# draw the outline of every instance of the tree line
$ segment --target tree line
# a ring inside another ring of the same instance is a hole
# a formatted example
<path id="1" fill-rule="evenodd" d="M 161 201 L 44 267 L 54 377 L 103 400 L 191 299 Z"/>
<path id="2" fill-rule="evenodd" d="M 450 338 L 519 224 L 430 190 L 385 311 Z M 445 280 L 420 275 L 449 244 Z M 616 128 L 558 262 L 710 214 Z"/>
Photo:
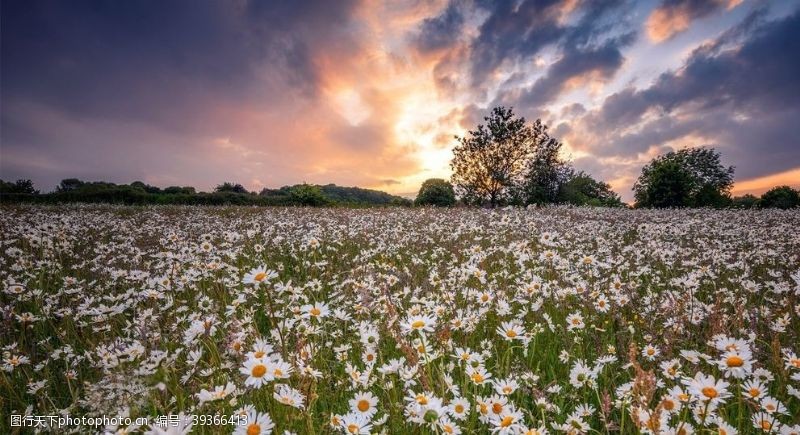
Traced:
<path id="1" fill-rule="evenodd" d="M 30 180 L 18 180 L 14 182 L 0 181 L 0 198 L 4 202 L 63 203 L 81 202 L 86 203 L 108 203 L 137 205 L 156 204 L 201 205 L 245 205 L 268 206 L 325 206 L 332 205 L 355 206 L 384 206 L 411 205 L 411 200 L 376 190 L 338 186 L 334 184 L 323 185 L 301 184 L 273 189 L 266 188 L 258 192 L 250 192 L 243 185 L 233 182 L 225 182 L 216 186 L 212 192 L 199 192 L 192 186 L 173 186 L 161 188 L 138 181 L 128 184 L 118 184 L 106 182 L 89 182 L 74 178 L 61 180 L 54 192 L 42 194 L 36 189 Z"/>
<path id="2" fill-rule="evenodd" d="M 496 107 L 475 130 L 470 130 L 465 137 L 456 137 L 457 143 L 451 163 L 452 175 L 450 180 L 430 179 L 424 182 L 417 197 L 416 204 L 447 206 L 458 203 L 492 207 L 508 205 L 551 204 L 567 204 L 616 207 L 625 205 L 607 183 L 593 179 L 590 175 L 574 169 L 569 162 L 560 157 L 562 143 L 549 135 L 547 127 L 538 119 L 532 123 L 527 123 L 524 117 L 516 117 L 511 108 Z M 733 184 L 734 168 L 722 165 L 720 155 L 715 149 L 701 147 L 670 152 L 655 158 L 644 167 L 633 187 L 635 202 L 634 207 L 645 208 L 700 207 L 776 208 L 790 208 L 800 206 L 800 192 L 788 186 L 778 186 L 766 192 L 759 199 L 751 194 L 733 198 L 729 192 Z"/>

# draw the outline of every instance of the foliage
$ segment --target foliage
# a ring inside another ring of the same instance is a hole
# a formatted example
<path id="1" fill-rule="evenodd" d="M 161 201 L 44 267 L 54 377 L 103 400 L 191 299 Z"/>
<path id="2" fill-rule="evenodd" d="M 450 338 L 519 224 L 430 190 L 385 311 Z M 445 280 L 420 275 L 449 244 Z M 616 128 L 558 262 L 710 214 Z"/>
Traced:
<path id="1" fill-rule="evenodd" d="M 296 185 L 289 189 L 289 202 L 294 205 L 309 206 L 322 206 L 330 203 L 330 201 L 326 198 L 321 189 L 317 186 L 306 184 L 302 184 L 300 185 Z"/>
<path id="2" fill-rule="evenodd" d="M 479 124 L 476 130 L 471 130 L 466 137 L 456 137 L 459 143 L 453 150 L 454 156 L 450 164 L 453 172 L 452 181 L 456 192 L 465 203 L 478 205 L 487 204 L 492 207 L 513 202 L 523 177 L 526 167 L 542 137 L 541 123 L 537 121 L 539 128 L 526 124 L 525 117 L 515 117 L 511 108 L 495 107 L 489 116 L 484 118 L 486 124 Z"/>
<path id="3" fill-rule="evenodd" d="M 559 157 L 562 145 L 558 140 L 551 138 L 547 132 L 547 127 L 538 120 L 531 126 L 537 138 L 536 145 L 532 157 L 528 162 L 522 186 L 522 192 L 521 196 L 525 204 L 541 204 L 557 202 L 559 193 L 563 184 L 568 181 L 572 173 L 570 165 Z"/>
<path id="4" fill-rule="evenodd" d="M 215 187 L 214 192 L 227 192 L 244 194 L 249 193 L 245 187 L 238 183 L 224 182 L 224 183 Z"/>
<path id="5" fill-rule="evenodd" d="M 508 204 L 517 205 L 558 203 L 563 202 L 581 205 L 596 205 L 619 206 L 621 202 L 605 183 L 596 182 L 586 173 L 576 174 L 569 163 L 560 157 L 562 143 L 549 135 L 547 126 L 539 120 L 527 125 L 524 117 L 516 117 L 511 108 L 497 107 L 485 118 L 486 124 L 481 124 L 464 138 L 457 137 L 459 144 L 455 148 L 451 167 L 453 171 L 452 179 L 457 195 L 467 204 L 496 206 Z"/>
<path id="6" fill-rule="evenodd" d="M 764 208 L 774 208 L 787 209 L 800 206 L 800 192 L 788 186 L 779 186 L 771 189 L 762 195 L 758 203 L 759 207 Z"/>
<path id="7" fill-rule="evenodd" d="M 39 193 L 39 191 L 35 189 L 32 181 L 28 179 L 20 179 L 13 182 L 7 182 L 0 179 L 0 194 L 15 194 L 34 195 Z"/>
<path id="8" fill-rule="evenodd" d="M 454 190 L 452 184 L 445 180 L 437 178 L 432 178 L 423 182 L 415 201 L 415 205 L 453 206 L 456 202 Z"/>
<path id="9" fill-rule="evenodd" d="M 637 207 L 684 207 L 723 206 L 728 204 L 729 190 L 733 183 L 734 167 L 724 167 L 720 161 L 720 154 L 713 149 L 701 147 L 673 151 L 657 157 L 644 167 L 633 188 Z"/>
<path id="10" fill-rule="evenodd" d="M 244 205 L 267 206 L 303 205 L 382 206 L 407 206 L 412 203 L 404 198 L 373 190 L 338 186 L 331 184 L 325 186 L 307 185 L 286 186 L 279 189 L 265 189 L 258 195 L 249 193 L 238 183 L 223 183 L 213 193 L 198 192 L 191 186 L 172 186 L 162 189 L 137 181 L 129 185 L 104 182 L 87 182 L 74 178 L 62 180 L 55 192 L 42 194 L 33 189 L 33 184 L 26 180 L 18 186 L 17 184 L 0 180 L 1 191 L 0 200 L 5 203 L 19 203 L 23 202 L 49 204 L 70 203 L 101 203 L 135 205 L 162 204 L 203 205 Z"/>
<path id="11" fill-rule="evenodd" d="M 585 205 L 593 206 L 620 207 L 624 205 L 619 196 L 611 188 L 609 184 L 595 180 L 589 175 L 584 172 L 578 172 L 568 171 L 565 182 L 560 184 L 556 201 L 560 203 L 565 203 L 582 206 Z"/>
<path id="12" fill-rule="evenodd" d="M 759 200 L 759 198 L 751 194 L 746 194 L 742 196 L 733 197 L 731 200 L 730 205 L 733 208 L 748 209 L 755 208 Z"/>

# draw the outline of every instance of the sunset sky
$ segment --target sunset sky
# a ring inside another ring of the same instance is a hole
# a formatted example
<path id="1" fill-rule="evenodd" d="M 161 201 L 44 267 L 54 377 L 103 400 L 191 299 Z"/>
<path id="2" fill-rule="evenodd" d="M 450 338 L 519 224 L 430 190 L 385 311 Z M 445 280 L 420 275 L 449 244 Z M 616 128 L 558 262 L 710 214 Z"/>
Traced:
<path id="1" fill-rule="evenodd" d="M 50 191 L 65 177 L 128 183 L 138 179 L 157 186 L 191 185 L 205 191 L 228 179 L 254 190 L 304 182 L 364 186 L 413 197 L 424 178 L 448 177 L 453 137 L 475 126 L 493 105 L 509 105 L 530 120 L 541 118 L 565 144 L 565 154 L 578 167 L 607 182 L 626 199 L 643 163 L 668 149 L 704 145 L 717 147 L 725 164 L 736 166 L 735 194 L 761 191 L 777 184 L 800 184 L 800 1 L 677 0 L 649 1 L 594 0 L 538 1 L 202 1 L 2 1 L 0 101 L 0 179 L 32 178 L 39 190 Z"/>

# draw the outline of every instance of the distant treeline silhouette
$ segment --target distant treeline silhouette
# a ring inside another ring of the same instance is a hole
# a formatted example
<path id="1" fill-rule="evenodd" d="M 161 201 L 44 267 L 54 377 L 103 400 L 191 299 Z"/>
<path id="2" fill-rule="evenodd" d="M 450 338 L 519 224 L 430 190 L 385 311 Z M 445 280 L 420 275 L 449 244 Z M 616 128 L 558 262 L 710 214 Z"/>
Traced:
<path id="1" fill-rule="evenodd" d="M 105 203 L 134 205 L 163 204 L 190 205 L 246 205 L 269 206 L 316 206 L 331 205 L 354 206 L 407 206 L 412 204 L 411 200 L 380 191 L 355 187 L 345 187 L 332 184 L 323 185 L 303 184 L 282 187 L 278 189 L 263 189 L 259 192 L 249 192 L 241 184 L 226 182 L 217 186 L 213 192 L 197 192 L 194 187 L 184 186 L 173 186 L 161 188 L 138 181 L 128 184 L 118 184 L 107 182 L 88 182 L 74 178 L 61 181 L 55 191 L 43 194 L 36 190 L 31 180 L 18 180 L 14 182 L 0 181 L 0 200 L 4 203 L 35 203 L 48 204 L 71 203 Z"/>

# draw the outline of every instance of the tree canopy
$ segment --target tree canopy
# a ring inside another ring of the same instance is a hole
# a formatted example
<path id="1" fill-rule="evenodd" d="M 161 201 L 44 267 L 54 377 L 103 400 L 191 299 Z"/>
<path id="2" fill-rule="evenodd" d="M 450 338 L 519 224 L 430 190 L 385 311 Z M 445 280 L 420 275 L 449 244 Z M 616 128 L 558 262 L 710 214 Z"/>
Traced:
<path id="1" fill-rule="evenodd" d="M 458 197 L 467 204 L 496 206 L 508 204 L 520 205 L 554 203 L 570 203 L 580 205 L 618 206 L 622 204 L 607 184 L 594 180 L 586 173 L 574 171 L 569 163 L 561 158 L 562 143 L 549 135 L 547 126 L 539 120 L 529 124 L 524 117 L 516 117 L 511 108 L 497 107 L 485 118 L 486 124 L 480 124 L 465 137 L 456 137 L 459 143 L 454 150 L 454 157 L 451 163 L 453 174 L 451 179 Z"/>
<path id="2" fill-rule="evenodd" d="M 648 164 L 642 168 L 641 174 L 635 183 L 633 189 L 637 207 L 687 207 L 720 206 L 728 204 L 730 200 L 729 192 L 733 182 L 734 168 L 722 165 L 719 153 L 712 148 L 699 147 L 701 148 L 689 148 L 670 152 L 655 158 Z"/>
<path id="3" fill-rule="evenodd" d="M 420 205 L 449 206 L 454 205 L 456 201 L 455 196 L 454 189 L 451 183 L 443 179 L 436 178 L 432 178 L 424 181 L 415 200 L 415 204 Z"/>

